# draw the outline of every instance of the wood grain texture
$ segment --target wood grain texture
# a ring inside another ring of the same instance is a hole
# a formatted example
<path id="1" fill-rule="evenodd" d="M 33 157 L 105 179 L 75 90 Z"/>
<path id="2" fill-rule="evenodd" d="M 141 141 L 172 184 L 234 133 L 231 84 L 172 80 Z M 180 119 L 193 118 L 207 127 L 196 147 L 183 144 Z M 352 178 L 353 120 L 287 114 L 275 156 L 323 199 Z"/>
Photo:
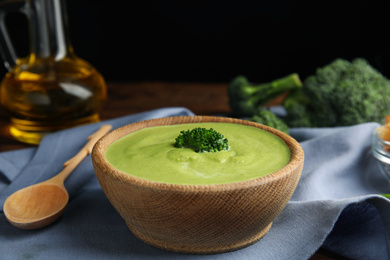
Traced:
<path id="1" fill-rule="evenodd" d="M 4 214 L 9 222 L 16 227 L 23 229 L 39 229 L 52 223 L 60 217 L 64 211 L 65 207 L 68 202 L 68 195 L 63 185 L 40 184 L 42 185 L 35 185 L 25 188 L 24 192 L 17 192 L 8 197 L 4 205 Z M 45 203 L 45 206 L 41 205 Z"/>
<path id="2" fill-rule="evenodd" d="M 267 232 L 271 226 L 272 222 L 285 206 L 291 197 L 298 183 L 303 166 L 304 156 L 301 146 L 292 137 L 274 129 L 248 121 L 231 118 L 204 116 L 173 117 L 143 121 L 126 126 L 115 130 L 99 140 L 92 152 L 92 160 L 97 177 L 107 197 L 135 235 L 147 243 L 156 247 L 183 253 L 202 254 L 219 253 L 238 249 L 250 245 L 262 238 Z M 250 125 L 270 132 L 285 140 L 291 151 L 291 159 L 287 166 L 272 174 L 259 178 L 247 181 L 233 183 L 212 185 L 179 185 L 155 182 L 135 177 L 115 169 L 109 165 L 104 156 L 104 151 L 112 142 L 125 135 L 146 127 L 197 122 L 223 122 Z"/>

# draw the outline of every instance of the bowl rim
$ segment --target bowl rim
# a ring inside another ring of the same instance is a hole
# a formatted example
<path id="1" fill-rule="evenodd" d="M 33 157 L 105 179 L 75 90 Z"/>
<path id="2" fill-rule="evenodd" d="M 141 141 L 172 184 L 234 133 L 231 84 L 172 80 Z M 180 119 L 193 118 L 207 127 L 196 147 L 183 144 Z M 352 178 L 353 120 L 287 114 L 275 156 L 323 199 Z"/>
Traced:
<path id="1" fill-rule="evenodd" d="M 298 168 L 303 167 L 304 159 L 304 152 L 302 147 L 294 138 L 287 134 L 274 128 L 255 122 L 247 120 L 228 117 L 195 115 L 194 116 L 178 116 L 150 119 L 136 122 L 120 127 L 109 132 L 97 141 L 92 150 L 91 156 L 94 166 L 100 169 L 105 169 L 103 172 L 120 181 L 130 182 L 140 186 L 148 187 L 160 190 L 169 190 L 186 191 L 193 190 L 198 192 L 201 191 L 220 191 L 236 189 L 243 189 L 271 182 L 277 179 L 281 179 L 292 173 L 302 174 Z M 144 179 L 124 172 L 113 167 L 106 159 L 104 155 L 106 147 L 115 141 L 131 133 L 141 129 L 155 126 L 172 125 L 192 123 L 200 123 L 203 122 L 232 123 L 250 126 L 265 130 L 281 138 L 287 145 L 290 149 L 291 153 L 290 161 L 282 168 L 270 174 L 256 178 L 242 181 L 218 184 L 177 184 L 160 182 Z M 114 139 L 111 138 L 117 134 L 119 136 Z"/>

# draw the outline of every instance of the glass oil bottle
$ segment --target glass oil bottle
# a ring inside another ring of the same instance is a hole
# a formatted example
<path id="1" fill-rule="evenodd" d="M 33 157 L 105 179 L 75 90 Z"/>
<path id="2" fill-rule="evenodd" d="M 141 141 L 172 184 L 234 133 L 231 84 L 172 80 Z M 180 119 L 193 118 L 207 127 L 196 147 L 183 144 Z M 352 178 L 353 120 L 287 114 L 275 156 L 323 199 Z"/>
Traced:
<path id="1" fill-rule="evenodd" d="M 10 117 L 10 132 L 16 139 L 27 143 L 38 144 L 43 136 L 55 131 L 80 125 L 99 121 L 99 113 L 106 98 L 106 83 L 101 74 L 90 64 L 76 55 L 70 42 L 68 30 L 66 7 L 62 0 L 23 0 L 21 1 L 5 1 L 0 6 L 0 23 L 4 23 L 4 15 L 13 10 L 23 12 L 27 17 L 29 25 L 30 39 L 30 54 L 23 58 L 17 57 L 6 28 L 5 24 L 0 24 L 0 30 L 3 35 L 0 45 L 4 63 L 8 70 L 0 85 L 0 103 Z"/>

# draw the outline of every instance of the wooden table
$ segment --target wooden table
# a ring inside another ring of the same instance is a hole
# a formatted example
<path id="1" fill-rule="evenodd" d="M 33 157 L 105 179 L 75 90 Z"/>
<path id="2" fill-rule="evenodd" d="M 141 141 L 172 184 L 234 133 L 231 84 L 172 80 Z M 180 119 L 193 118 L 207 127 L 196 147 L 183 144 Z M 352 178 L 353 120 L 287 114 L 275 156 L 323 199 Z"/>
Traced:
<path id="1" fill-rule="evenodd" d="M 172 83 L 166 82 L 138 82 L 136 83 L 108 83 L 108 98 L 101 113 L 101 119 L 104 120 L 137 113 L 159 108 L 170 107 L 185 107 L 189 109 L 197 115 L 219 115 L 223 114 L 227 115 L 231 112 L 228 103 L 228 98 L 226 88 L 227 84 L 207 83 L 182 83 L 176 82 Z M 8 132 L 8 123 L 9 121 L 4 109 L 0 108 L 0 152 L 32 147 L 32 145 L 21 143 L 13 139 Z M 344 259 L 321 249 L 312 256 L 312 260 Z"/>

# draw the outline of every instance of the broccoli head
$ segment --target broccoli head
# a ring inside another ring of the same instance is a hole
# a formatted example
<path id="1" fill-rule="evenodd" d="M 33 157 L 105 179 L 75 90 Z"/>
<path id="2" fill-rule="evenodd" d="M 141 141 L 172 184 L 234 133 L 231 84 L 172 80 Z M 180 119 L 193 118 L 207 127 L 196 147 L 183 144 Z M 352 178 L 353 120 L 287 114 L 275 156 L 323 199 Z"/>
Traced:
<path id="1" fill-rule="evenodd" d="M 357 58 L 350 62 L 343 59 L 337 59 L 322 68 L 318 68 L 315 74 L 308 77 L 303 81 L 303 85 L 301 89 L 291 92 L 284 101 L 283 105 L 286 110 L 287 115 L 284 119 L 289 127 L 324 127 L 345 126 L 368 122 L 381 122 L 386 115 L 390 113 L 390 81 L 374 68 L 364 59 Z"/>
<path id="2" fill-rule="evenodd" d="M 234 116 L 242 117 L 247 116 L 252 116 L 258 112 L 267 102 L 285 92 L 301 87 L 302 83 L 297 73 L 294 73 L 268 83 L 258 84 L 251 84 L 246 77 L 241 75 L 234 78 L 228 86 L 228 91 L 229 105 Z"/>
<path id="3" fill-rule="evenodd" d="M 175 140 L 174 146 L 178 148 L 189 148 L 193 149 L 196 153 L 211 152 L 216 152 L 224 150 L 226 151 L 229 150 L 228 140 L 220 133 L 216 131 L 212 128 L 208 129 L 198 127 L 191 130 L 185 130 L 181 131 L 179 135 Z"/>
<path id="4" fill-rule="evenodd" d="M 271 111 L 269 110 L 263 109 L 258 113 L 251 117 L 249 120 L 255 122 L 274 128 L 288 134 L 289 130 L 289 128 L 285 122 L 277 116 Z"/>

